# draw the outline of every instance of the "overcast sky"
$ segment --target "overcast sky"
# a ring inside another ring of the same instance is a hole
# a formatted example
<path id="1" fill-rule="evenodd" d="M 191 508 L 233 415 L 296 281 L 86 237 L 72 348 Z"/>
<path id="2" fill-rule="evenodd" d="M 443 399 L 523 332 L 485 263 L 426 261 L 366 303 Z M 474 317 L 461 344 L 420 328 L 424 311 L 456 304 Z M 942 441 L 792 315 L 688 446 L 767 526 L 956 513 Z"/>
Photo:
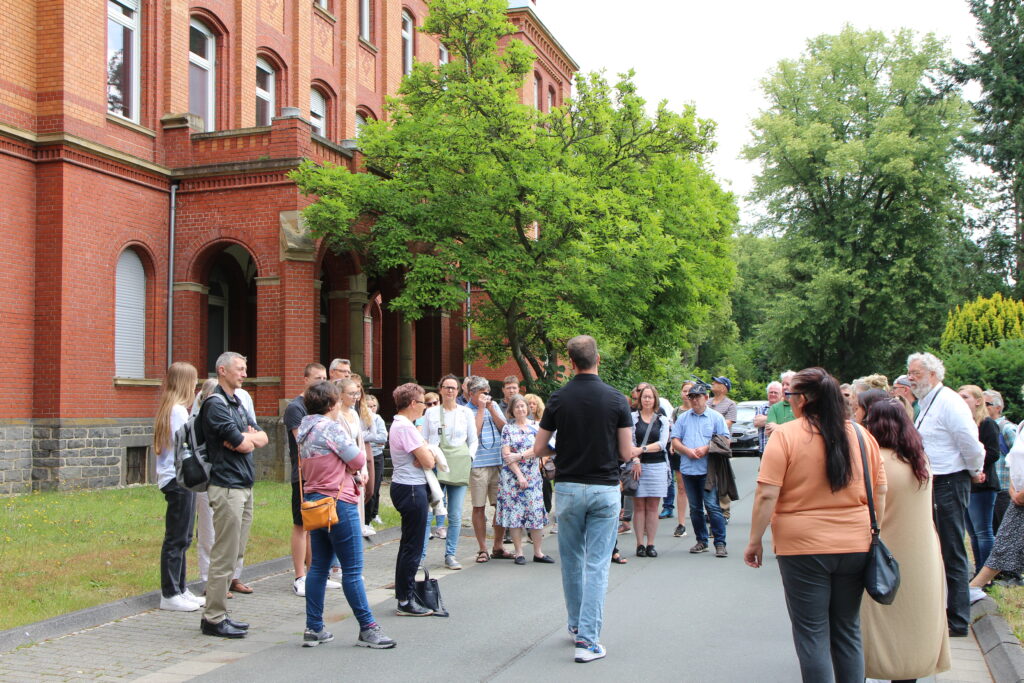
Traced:
<path id="1" fill-rule="evenodd" d="M 689 102 L 696 104 L 698 116 L 716 120 L 718 148 L 710 160 L 721 183 L 742 198 L 751 188 L 757 165 L 740 160 L 740 150 L 749 140 L 749 123 L 764 105 L 759 82 L 781 58 L 798 58 L 810 37 L 839 31 L 846 22 L 861 30 L 870 28 L 890 32 L 903 27 L 945 38 L 956 57 L 967 58 L 970 40 L 976 36 L 976 25 L 965 0 L 800 0 L 709 2 L 693 2 L 689 0 L 537 0 L 537 14 L 584 72 L 605 69 L 610 79 L 630 68 L 636 69 L 639 91 L 650 103 L 665 99 L 676 109 Z M 751 211 L 745 207 L 742 218 L 745 224 L 751 217 Z"/>

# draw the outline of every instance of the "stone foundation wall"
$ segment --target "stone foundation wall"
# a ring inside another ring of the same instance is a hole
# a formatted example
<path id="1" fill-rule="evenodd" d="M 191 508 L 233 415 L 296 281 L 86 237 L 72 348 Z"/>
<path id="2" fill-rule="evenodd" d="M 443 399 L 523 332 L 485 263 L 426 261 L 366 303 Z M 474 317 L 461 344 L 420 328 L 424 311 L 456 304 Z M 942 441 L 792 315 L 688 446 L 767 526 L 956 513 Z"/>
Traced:
<path id="1" fill-rule="evenodd" d="M 0 495 L 24 493 L 34 490 L 65 490 L 114 487 L 127 484 L 129 448 L 145 449 L 144 472 L 132 473 L 144 483 L 156 483 L 155 468 L 155 455 L 152 451 L 152 418 L 140 419 L 116 419 L 10 420 L 0 421 Z M 259 423 L 268 433 L 269 445 L 253 452 L 257 480 L 288 481 L 289 469 L 286 432 L 279 416 L 260 418 Z"/>

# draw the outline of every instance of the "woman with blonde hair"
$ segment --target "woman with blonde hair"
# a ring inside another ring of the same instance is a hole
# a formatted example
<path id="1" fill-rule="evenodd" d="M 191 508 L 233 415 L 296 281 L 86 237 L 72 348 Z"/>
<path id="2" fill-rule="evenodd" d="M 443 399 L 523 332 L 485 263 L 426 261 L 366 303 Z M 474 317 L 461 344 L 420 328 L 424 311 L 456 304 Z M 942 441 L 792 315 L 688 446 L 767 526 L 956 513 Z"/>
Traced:
<path id="1" fill-rule="evenodd" d="M 958 388 L 958 393 L 967 404 L 971 411 L 978 428 L 979 440 L 985 448 L 984 464 L 982 473 L 972 480 L 971 490 L 966 519 L 966 527 L 970 538 L 976 573 L 981 570 L 994 544 L 993 519 L 995 501 L 1000 485 L 996 465 L 1001 453 L 999 446 L 999 426 L 988 414 L 982 389 L 975 385 L 965 385 Z"/>
<path id="2" fill-rule="evenodd" d="M 170 366 L 163 381 L 159 405 L 154 423 L 154 452 L 158 453 L 156 464 L 157 484 L 166 499 L 165 533 L 160 556 L 161 592 L 160 609 L 174 611 L 196 611 L 205 601 L 193 595 L 187 588 L 186 576 L 187 572 L 186 554 L 191 542 L 195 516 L 195 493 L 179 485 L 176 479 L 174 456 L 174 434 L 187 422 L 189 415 L 187 407 L 192 401 L 197 381 L 197 370 L 186 362 L 176 362 Z"/>

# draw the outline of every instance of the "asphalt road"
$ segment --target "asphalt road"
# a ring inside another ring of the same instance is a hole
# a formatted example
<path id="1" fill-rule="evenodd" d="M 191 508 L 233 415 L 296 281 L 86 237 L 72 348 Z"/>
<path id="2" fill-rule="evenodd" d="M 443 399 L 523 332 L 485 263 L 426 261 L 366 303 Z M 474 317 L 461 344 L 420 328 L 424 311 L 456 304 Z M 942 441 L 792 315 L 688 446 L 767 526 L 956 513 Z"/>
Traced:
<path id="1" fill-rule="evenodd" d="M 576 665 L 567 633 L 559 566 L 492 561 L 481 566 L 464 562 L 466 569 L 443 577 L 440 587 L 452 617 L 411 619 L 394 616 L 394 599 L 384 599 L 373 606 L 379 623 L 399 644 L 394 650 L 376 651 L 354 647 L 355 623 L 350 619 L 329 625 L 337 639 L 316 648 L 300 648 L 299 638 L 246 656 L 205 676 L 210 680 L 313 680 L 318 678 L 440 681 L 599 680 L 698 681 L 791 681 L 800 679 L 778 572 L 772 555 L 758 571 L 744 566 L 741 555 L 747 540 L 757 458 L 733 460 L 742 499 L 733 504 L 733 520 L 728 528 L 730 558 L 715 558 L 712 553 L 689 555 L 693 537 L 673 538 L 668 520 L 660 523 L 659 558 L 633 558 L 633 536 L 619 536 L 628 565 L 611 567 L 602 640 L 608 651 L 607 659 Z M 549 538 L 544 550 L 558 559 L 556 537 Z M 473 550 L 472 539 L 464 539 L 461 550 Z M 372 552 L 395 552 L 392 545 Z"/>

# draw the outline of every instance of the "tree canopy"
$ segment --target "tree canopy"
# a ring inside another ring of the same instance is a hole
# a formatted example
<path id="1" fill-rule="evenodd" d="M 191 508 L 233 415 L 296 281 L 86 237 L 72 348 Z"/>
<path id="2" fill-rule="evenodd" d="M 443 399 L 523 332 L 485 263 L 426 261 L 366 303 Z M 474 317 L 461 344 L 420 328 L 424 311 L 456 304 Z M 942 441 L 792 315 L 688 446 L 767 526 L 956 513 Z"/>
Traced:
<path id="1" fill-rule="evenodd" d="M 500 50 L 497 43 L 514 30 L 506 19 L 506 0 L 433 0 L 422 30 L 438 37 L 450 51 L 451 62 L 441 66 L 418 62 L 388 106 L 389 120 L 369 123 L 359 137 L 366 173 L 306 163 L 293 175 L 302 190 L 318 198 L 304 213 L 314 233 L 328 238 L 336 249 L 364 252 L 369 269 L 403 278 L 400 293 L 389 305 L 413 319 L 429 309 L 457 310 L 465 298 L 465 283 L 483 290 L 486 299 L 470 313 L 476 341 L 470 351 L 498 364 L 511 355 L 525 378 L 555 381 L 565 339 L 589 332 L 630 358 L 639 344 L 656 349 L 678 348 L 722 302 L 734 276 L 727 245 L 738 215 L 733 198 L 721 189 L 704 165 L 704 156 L 713 149 L 713 123 L 698 118 L 692 106 L 675 113 L 664 102 L 650 110 L 627 73 L 612 85 L 600 74 L 578 75 L 573 99 L 547 113 L 522 104 L 519 93 L 532 69 L 534 54 L 523 42 L 511 40 Z M 365 231 L 350 226 L 367 217 Z"/>
<path id="2" fill-rule="evenodd" d="M 849 378 L 895 364 L 908 352 L 937 337 L 958 279 L 954 254 L 964 246 L 963 183 L 958 170 L 957 141 L 969 122 L 970 109 L 944 75 L 950 57 L 939 39 L 902 30 L 893 36 L 846 27 L 837 35 L 823 35 L 809 41 L 806 50 L 797 60 L 783 60 L 762 83 L 768 106 L 753 123 L 753 142 L 745 148 L 745 156 L 762 164 L 751 198 L 762 202 L 766 213 L 759 230 L 780 237 L 773 250 L 786 265 L 785 278 L 763 293 L 767 308 L 758 332 L 776 365 L 820 365 Z"/>
<path id="3" fill-rule="evenodd" d="M 945 329 L 940 341 L 943 352 L 953 350 L 958 344 L 980 349 L 993 345 L 1005 339 L 1024 339 L 1024 302 L 1005 298 L 998 291 L 990 298 L 980 297 L 949 312 Z"/>

